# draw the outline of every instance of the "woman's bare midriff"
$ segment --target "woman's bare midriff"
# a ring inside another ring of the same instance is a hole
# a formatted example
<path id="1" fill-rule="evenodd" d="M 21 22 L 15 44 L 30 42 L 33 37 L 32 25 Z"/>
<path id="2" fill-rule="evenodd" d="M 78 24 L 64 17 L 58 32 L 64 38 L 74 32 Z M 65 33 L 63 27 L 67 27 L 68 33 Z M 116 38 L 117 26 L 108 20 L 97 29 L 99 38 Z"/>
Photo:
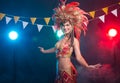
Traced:
<path id="1" fill-rule="evenodd" d="M 71 75 L 71 64 L 70 57 L 59 57 L 58 59 L 58 63 L 59 71 L 65 71 Z"/>

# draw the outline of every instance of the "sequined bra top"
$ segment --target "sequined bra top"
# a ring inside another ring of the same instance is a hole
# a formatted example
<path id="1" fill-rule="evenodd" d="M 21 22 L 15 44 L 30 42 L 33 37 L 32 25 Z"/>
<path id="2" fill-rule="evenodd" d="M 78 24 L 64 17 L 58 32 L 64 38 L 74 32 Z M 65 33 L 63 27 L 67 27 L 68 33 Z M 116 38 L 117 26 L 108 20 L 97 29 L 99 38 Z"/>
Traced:
<path id="1" fill-rule="evenodd" d="M 57 58 L 62 57 L 70 57 L 72 53 L 73 49 L 72 46 L 71 48 L 69 43 L 65 43 L 64 45 L 61 45 L 59 41 L 58 44 L 57 42 L 55 46 L 57 50 L 56 51 L 56 56 Z"/>

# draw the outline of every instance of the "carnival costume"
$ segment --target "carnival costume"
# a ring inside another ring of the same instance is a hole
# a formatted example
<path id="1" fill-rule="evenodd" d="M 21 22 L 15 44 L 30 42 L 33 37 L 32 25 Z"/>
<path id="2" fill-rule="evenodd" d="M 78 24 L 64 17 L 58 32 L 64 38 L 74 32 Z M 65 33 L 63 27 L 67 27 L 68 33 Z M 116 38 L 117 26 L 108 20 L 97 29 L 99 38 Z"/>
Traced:
<path id="1" fill-rule="evenodd" d="M 72 26 L 73 26 L 74 36 L 75 37 L 79 40 L 81 31 L 83 30 L 84 31 L 84 35 L 87 29 L 86 26 L 87 28 L 88 21 L 87 17 L 85 15 L 89 14 L 87 13 L 78 7 L 79 5 L 79 3 L 77 2 L 73 2 L 66 4 L 65 5 L 66 0 L 60 0 L 61 2 L 61 4 L 56 8 L 54 10 L 53 20 L 57 29 L 60 29 L 61 26 L 66 20 L 69 21 Z M 70 63 L 71 67 L 70 67 L 65 70 L 60 70 L 58 71 L 58 75 L 56 81 L 56 83 L 76 83 L 76 80 L 77 72 L 75 68 L 72 63 Z M 56 56 L 58 59 L 61 58 L 70 58 L 72 54 L 72 52 L 75 50 L 71 49 L 71 45 L 68 43 L 67 43 L 63 45 L 61 45 L 57 43 L 55 47 L 56 47 L 57 51 Z M 71 75 L 69 73 L 70 71 Z"/>

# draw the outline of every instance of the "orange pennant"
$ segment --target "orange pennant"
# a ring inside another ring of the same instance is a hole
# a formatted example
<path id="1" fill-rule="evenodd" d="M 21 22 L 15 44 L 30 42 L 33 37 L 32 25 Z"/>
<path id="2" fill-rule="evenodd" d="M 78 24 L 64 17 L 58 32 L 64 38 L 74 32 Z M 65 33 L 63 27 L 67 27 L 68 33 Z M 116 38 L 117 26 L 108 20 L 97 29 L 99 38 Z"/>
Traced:
<path id="1" fill-rule="evenodd" d="M 36 19 L 37 18 L 30 18 L 33 25 L 35 23 Z"/>
<path id="2" fill-rule="evenodd" d="M 95 15 L 95 11 L 91 11 L 92 12 L 89 12 L 90 15 L 93 19 Z"/>
<path id="3" fill-rule="evenodd" d="M 44 18 L 45 21 L 47 25 L 48 25 L 48 24 L 50 20 L 50 18 Z"/>
<path id="4" fill-rule="evenodd" d="M 14 20 L 16 24 L 17 22 L 18 21 L 20 17 L 18 16 L 14 16 Z"/>
<path id="5" fill-rule="evenodd" d="M 0 13 L 0 20 L 2 20 L 5 15 L 6 14 Z"/>
<path id="6" fill-rule="evenodd" d="M 107 16 L 108 12 L 108 7 L 104 7 L 106 8 L 102 8 L 102 9 L 105 13 Z"/>

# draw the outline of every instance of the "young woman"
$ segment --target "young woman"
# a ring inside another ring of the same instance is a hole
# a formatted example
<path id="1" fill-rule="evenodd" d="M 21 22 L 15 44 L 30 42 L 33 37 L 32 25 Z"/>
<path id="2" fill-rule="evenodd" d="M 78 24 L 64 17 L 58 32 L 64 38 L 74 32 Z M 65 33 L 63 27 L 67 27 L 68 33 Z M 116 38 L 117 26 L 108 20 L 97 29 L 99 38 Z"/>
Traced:
<path id="1" fill-rule="evenodd" d="M 62 3 L 59 7 L 55 9 L 55 15 L 54 13 L 53 17 L 55 24 L 56 27 L 57 25 L 57 28 L 61 28 L 64 34 L 64 36 L 56 43 L 55 47 L 45 50 L 44 48 L 40 47 L 39 47 L 41 52 L 44 53 L 49 53 L 56 52 L 56 57 L 58 61 L 58 72 L 57 76 L 58 75 L 56 79 L 56 83 L 76 83 L 76 78 L 77 72 L 70 59 L 71 56 L 74 50 L 76 60 L 77 60 L 79 64 L 80 64 L 86 68 L 96 68 L 100 66 L 99 64 L 95 65 L 88 65 L 88 64 L 82 56 L 80 50 L 80 45 L 79 40 L 81 31 L 82 29 L 85 33 L 86 28 L 85 27 L 85 23 L 84 25 L 85 21 L 87 23 L 88 21 L 85 15 L 83 14 L 87 14 L 84 11 L 77 7 L 80 4 L 77 2 L 73 2 L 66 5 L 65 4 L 66 1 L 65 0 L 61 0 L 61 4 Z"/>

